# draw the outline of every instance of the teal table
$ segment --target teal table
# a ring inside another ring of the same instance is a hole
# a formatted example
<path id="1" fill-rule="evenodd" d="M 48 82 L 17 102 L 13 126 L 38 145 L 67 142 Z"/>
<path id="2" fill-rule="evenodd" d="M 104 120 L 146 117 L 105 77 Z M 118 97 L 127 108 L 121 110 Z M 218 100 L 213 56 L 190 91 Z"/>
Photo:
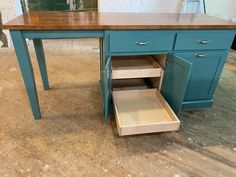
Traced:
<path id="1" fill-rule="evenodd" d="M 4 29 L 9 29 L 15 49 L 24 82 L 35 119 L 40 119 L 41 115 L 36 88 L 34 75 L 26 42 L 26 39 L 32 39 L 34 44 L 36 54 L 41 74 L 43 85 L 45 90 L 50 89 L 49 85 L 46 66 L 46 61 L 43 48 L 42 39 L 75 38 L 99 38 L 100 42 L 100 89 L 102 100 L 105 120 L 109 119 L 112 101 L 111 96 L 111 58 L 114 56 L 145 55 L 164 54 L 168 55 L 168 62 L 165 71 L 161 92 L 170 105 L 174 112 L 178 115 L 183 108 L 191 108 L 208 107 L 213 104 L 213 96 L 225 62 L 231 45 L 235 35 L 236 24 L 205 15 L 187 14 L 113 14 L 105 13 L 105 14 L 94 12 L 48 13 L 31 13 L 22 15 L 11 21 L 3 26 Z"/>

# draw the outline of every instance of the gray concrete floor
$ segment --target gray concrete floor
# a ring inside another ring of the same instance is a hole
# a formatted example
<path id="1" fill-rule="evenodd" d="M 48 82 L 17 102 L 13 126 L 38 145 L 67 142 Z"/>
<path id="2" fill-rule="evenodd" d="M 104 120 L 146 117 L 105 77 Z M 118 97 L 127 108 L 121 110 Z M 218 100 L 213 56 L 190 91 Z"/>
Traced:
<path id="1" fill-rule="evenodd" d="M 115 121 L 111 120 L 108 124 L 103 121 L 101 101 L 98 88 L 99 70 L 99 63 L 98 40 L 84 39 L 82 40 L 66 40 L 44 41 L 51 90 L 44 92 L 31 42 L 30 44 L 30 52 L 35 73 L 42 115 L 42 119 L 37 122 L 33 119 L 13 48 L 11 49 L 0 49 L 0 172 L 0 176 L 24 177 L 29 176 L 86 176 L 90 177 L 101 176 L 118 177 L 122 176 L 133 177 L 139 176 L 154 177 L 197 177 L 204 176 L 221 177 L 225 176 L 230 177 L 236 177 L 236 52 L 231 53 L 216 91 L 214 108 L 183 111 L 180 117 L 182 123 L 179 131 L 173 132 L 124 137 L 118 137 Z"/>

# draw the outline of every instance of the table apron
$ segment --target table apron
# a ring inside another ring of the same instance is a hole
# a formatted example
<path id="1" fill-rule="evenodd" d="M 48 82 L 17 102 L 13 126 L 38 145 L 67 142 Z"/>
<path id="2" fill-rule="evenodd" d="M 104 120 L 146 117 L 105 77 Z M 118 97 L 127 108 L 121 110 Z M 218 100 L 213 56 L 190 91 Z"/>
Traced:
<path id="1" fill-rule="evenodd" d="M 50 39 L 68 38 L 103 38 L 104 36 L 104 30 L 66 30 L 51 30 L 47 31 L 29 30 L 23 30 L 22 33 L 23 37 L 26 38 L 33 38 Z"/>

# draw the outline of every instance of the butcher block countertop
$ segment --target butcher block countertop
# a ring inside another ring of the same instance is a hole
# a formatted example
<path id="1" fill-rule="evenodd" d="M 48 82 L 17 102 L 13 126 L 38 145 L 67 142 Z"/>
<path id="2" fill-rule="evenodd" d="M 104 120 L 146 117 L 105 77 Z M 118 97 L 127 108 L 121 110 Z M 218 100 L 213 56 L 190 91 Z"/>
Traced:
<path id="1" fill-rule="evenodd" d="M 3 29 L 18 30 L 114 30 L 118 30 L 147 29 L 236 29 L 236 23 L 229 22 L 224 20 L 203 14 L 194 14 L 172 13 L 109 13 L 87 12 L 33 12 L 27 13 L 17 17 L 11 21 L 3 25 Z"/>

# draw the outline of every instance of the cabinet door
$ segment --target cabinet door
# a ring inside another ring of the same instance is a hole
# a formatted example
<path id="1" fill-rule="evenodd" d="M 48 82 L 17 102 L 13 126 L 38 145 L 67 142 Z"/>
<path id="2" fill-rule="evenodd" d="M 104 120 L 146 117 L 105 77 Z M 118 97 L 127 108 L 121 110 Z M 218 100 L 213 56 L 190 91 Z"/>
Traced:
<path id="1" fill-rule="evenodd" d="M 184 99 L 184 101 L 193 101 L 211 99 L 215 91 L 216 86 L 225 61 L 226 56 L 226 52 L 201 52 L 198 51 L 194 52 L 177 53 L 175 54 L 183 58 L 189 62 L 192 63 L 192 68 L 190 76 L 189 81 Z"/>
<path id="2" fill-rule="evenodd" d="M 104 81 L 104 91 L 103 100 L 104 112 L 104 116 L 107 121 L 109 118 L 111 106 L 110 104 L 111 102 L 111 57 L 108 57 L 105 64 Z"/>
<path id="3" fill-rule="evenodd" d="M 163 81 L 161 90 L 162 94 L 165 98 L 173 110 L 176 114 L 177 115 L 179 114 L 181 110 L 184 97 L 187 86 L 192 65 L 191 63 L 181 58 L 177 57 L 173 55 L 168 55 Z"/>

